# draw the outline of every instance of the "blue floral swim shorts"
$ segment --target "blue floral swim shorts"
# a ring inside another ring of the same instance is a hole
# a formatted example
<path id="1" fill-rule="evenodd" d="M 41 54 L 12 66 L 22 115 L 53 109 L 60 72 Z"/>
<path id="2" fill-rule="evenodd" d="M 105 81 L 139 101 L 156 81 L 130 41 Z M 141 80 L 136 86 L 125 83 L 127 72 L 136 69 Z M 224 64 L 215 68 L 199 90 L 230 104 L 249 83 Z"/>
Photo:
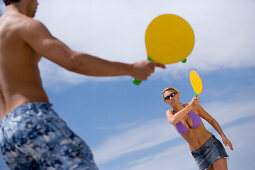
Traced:
<path id="1" fill-rule="evenodd" d="M 66 124 L 56 113 L 53 109 L 51 104 L 47 103 L 40 103 L 37 102 L 33 103 L 27 103 L 15 109 L 0 121 L 0 145 L 3 157 L 9 167 L 14 170 L 28 170 L 32 169 L 47 170 L 96 170 L 98 169 L 93 159 L 93 156 L 90 149 L 84 141 L 68 128 Z"/>

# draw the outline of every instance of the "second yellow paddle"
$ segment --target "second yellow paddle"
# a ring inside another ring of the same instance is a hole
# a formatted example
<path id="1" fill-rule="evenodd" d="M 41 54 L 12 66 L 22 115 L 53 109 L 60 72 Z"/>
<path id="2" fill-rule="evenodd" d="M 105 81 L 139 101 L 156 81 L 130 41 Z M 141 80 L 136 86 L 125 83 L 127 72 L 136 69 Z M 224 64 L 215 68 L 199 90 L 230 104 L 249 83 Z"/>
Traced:
<path id="1" fill-rule="evenodd" d="M 203 89 L 203 86 L 202 81 L 200 77 L 196 71 L 192 70 L 190 73 L 190 81 L 192 86 L 195 93 L 195 97 L 197 97 L 198 94 L 202 93 Z"/>

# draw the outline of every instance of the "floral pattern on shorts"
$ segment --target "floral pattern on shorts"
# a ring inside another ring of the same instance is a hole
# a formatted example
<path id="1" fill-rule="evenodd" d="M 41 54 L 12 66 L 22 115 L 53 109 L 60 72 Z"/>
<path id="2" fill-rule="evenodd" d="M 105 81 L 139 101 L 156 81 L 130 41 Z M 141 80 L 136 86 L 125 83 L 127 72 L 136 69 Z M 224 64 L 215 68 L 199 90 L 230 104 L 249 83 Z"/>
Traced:
<path id="1" fill-rule="evenodd" d="M 40 103 L 37 102 L 33 103 L 27 103 L 17 108 L 12 112 L 10 113 L 0 121 L 0 145 L 3 157 L 9 167 L 14 170 L 28 170 L 32 169 L 51 170 L 69 170 L 73 169 L 80 170 L 96 170 L 98 169 L 94 161 L 92 153 L 90 149 L 84 141 L 68 128 L 66 124 L 54 111 L 51 104 L 47 103 Z"/>

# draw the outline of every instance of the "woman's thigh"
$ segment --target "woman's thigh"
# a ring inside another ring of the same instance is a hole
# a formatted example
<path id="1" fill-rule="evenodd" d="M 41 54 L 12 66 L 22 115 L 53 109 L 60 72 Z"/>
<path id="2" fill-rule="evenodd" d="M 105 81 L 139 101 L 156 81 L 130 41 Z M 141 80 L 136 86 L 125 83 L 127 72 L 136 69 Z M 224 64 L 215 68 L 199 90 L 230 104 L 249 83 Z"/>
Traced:
<path id="1" fill-rule="evenodd" d="M 214 170 L 213 164 L 207 169 L 205 170 Z"/>
<path id="2" fill-rule="evenodd" d="M 218 160 L 214 161 L 213 166 L 214 170 L 228 170 L 227 165 L 227 159 L 226 158 L 222 158 L 220 159 L 216 159 Z"/>

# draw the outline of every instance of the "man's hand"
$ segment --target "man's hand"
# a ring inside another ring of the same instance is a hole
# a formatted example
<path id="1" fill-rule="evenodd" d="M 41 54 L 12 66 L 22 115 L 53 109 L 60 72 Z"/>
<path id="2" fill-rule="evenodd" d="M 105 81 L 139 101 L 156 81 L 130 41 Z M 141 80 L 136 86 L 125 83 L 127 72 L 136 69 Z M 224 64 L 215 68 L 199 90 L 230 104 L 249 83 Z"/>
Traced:
<path id="1" fill-rule="evenodd" d="M 147 80 L 147 79 L 151 74 L 152 73 L 154 72 L 155 68 L 155 67 L 166 68 L 165 65 L 160 64 L 155 62 L 147 61 L 139 61 L 141 62 L 137 62 L 133 64 L 132 63 L 133 70 L 131 74 L 131 76 L 138 80 Z"/>

